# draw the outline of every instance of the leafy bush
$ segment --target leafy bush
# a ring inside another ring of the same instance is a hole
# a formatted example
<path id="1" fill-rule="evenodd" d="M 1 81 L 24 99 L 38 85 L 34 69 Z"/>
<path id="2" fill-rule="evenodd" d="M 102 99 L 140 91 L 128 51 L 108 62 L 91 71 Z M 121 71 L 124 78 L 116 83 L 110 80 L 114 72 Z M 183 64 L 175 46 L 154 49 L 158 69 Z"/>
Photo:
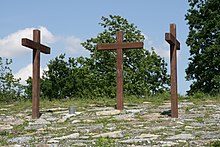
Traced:
<path id="1" fill-rule="evenodd" d="M 141 32 L 134 24 L 130 24 L 127 20 L 119 16 L 114 16 L 110 15 L 109 18 L 105 17 L 102 17 L 102 22 L 100 24 L 104 29 L 103 33 L 99 33 L 97 37 L 89 39 L 86 42 L 82 43 L 83 47 L 91 52 L 91 57 L 87 61 L 87 66 L 89 70 L 92 74 L 94 86 L 91 90 L 95 92 L 92 96 L 102 96 L 115 97 L 116 89 L 116 55 L 115 51 L 96 51 L 96 43 L 116 43 L 116 32 L 120 30 L 124 32 L 123 41 L 126 42 L 144 42 L 144 37 Z M 134 95 L 140 97 L 155 94 L 162 93 L 168 89 L 169 77 L 167 74 L 167 65 L 163 59 L 155 53 L 153 49 L 149 51 L 145 49 L 130 49 L 123 51 L 124 65 L 124 91 L 125 95 Z"/>
<path id="2" fill-rule="evenodd" d="M 190 59 L 189 57 L 190 62 L 186 71 L 187 76 L 186 77 L 187 80 L 194 80 L 190 86 L 190 90 L 188 92 L 189 95 L 193 95 L 194 93 L 201 92 L 208 94 L 215 95 L 220 93 L 220 71 L 219 73 L 220 67 L 220 57 L 219 59 L 220 51 L 220 10 L 220 0 L 188 0 L 190 7 L 186 15 L 186 19 L 189 26 L 189 34 L 186 42 L 190 49 Z"/>
<path id="3" fill-rule="evenodd" d="M 9 101 L 16 100 L 22 97 L 23 97 L 24 92 L 24 88 L 20 83 L 20 79 L 16 79 L 12 73 L 11 69 L 10 69 L 9 65 L 12 64 L 12 60 L 6 59 L 2 59 L 4 58 L 0 57 L 0 101 Z"/>
<path id="4" fill-rule="evenodd" d="M 115 146 L 115 140 L 108 137 L 105 138 L 103 137 L 100 138 L 99 137 L 94 146 L 97 147 L 111 147 Z"/>
<path id="5" fill-rule="evenodd" d="M 211 147 L 220 147 L 220 140 L 216 141 L 211 143 Z"/>
<path id="6" fill-rule="evenodd" d="M 95 38 L 88 39 L 86 42 L 82 43 L 83 47 L 91 52 L 90 58 L 86 58 L 82 57 L 65 59 L 65 55 L 61 55 L 50 61 L 48 65 L 48 70 L 43 73 L 41 84 L 41 96 L 51 99 L 61 99 L 71 97 L 82 97 L 91 98 L 106 97 L 111 98 L 115 97 L 116 91 L 116 55 L 115 51 L 96 51 L 96 43 L 114 43 L 116 40 L 116 31 L 120 30 L 124 32 L 124 42 L 129 42 L 144 41 L 144 37 L 134 24 L 129 24 L 127 20 L 119 16 L 114 16 L 110 15 L 110 18 L 102 17 L 102 21 L 101 26 L 104 27 L 104 31 Z M 124 50 L 124 92 L 126 96 L 134 95 L 135 96 L 141 97 L 165 92 L 168 88 L 169 78 L 167 74 L 167 65 L 163 59 L 155 53 L 153 49 L 149 51 L 145 49 L 131 49 L 129 50 Z M 29 89 L 28 93 L 30 93 L 30 87 Z M 29 82 L 29 87 L 31 83 Z"/>

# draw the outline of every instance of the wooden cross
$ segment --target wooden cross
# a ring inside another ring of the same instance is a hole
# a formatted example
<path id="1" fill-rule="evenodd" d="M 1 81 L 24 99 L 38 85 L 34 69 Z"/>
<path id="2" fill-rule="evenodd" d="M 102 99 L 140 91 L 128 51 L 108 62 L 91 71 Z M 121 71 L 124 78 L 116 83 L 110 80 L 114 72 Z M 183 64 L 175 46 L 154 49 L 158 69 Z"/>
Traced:
<path id="1" fill-rule="evenodd" d="M 35 119 L 40 117 L 39 108 L 40 90 L 40 52 L 42 52 L 46 54 L 50 54 L 50 48 L 44 45 L 40 44 L 40 31 L 38 30 L 33 30 L 33 41 L 26 38 L 22 38 L 22 45 L 29 48 L 33 49 L 33 72 L 32 89 L 32 118 Z"/>
<path id="2" fill-rule="evenodd" d="M 116 34 L 116 43 L 108 44 L 97 44 L 97 50 L 112 50 L 116 49 L 116 70 L 117 78 L 116 77 L 117 84 L 116 82 L 117 86 L 116 88 L 117 90 L 116 95 L 116 99 L 117 105 L 116 106 L 118 110 L 123 110 L 124 105 L 123 104 L 123 69 L 123 49 L 138 49 L 143 48 L 143 42 L 137 42 L 123 43 L 123 32 L 119 31 Z"/>
<path id="3" fill-rule="evenodd" d="M 178 118 L 178 100 L 177 83 L 177 65 L 176 50 L 180 50 L 180 43 L 176 38 L 176 25 L 174 24 L 170 24 L 170 33 L 165 33 L 165 39 L 170 45 L 170 57 L 171 75 L 171 117 L 176 118 Z"/>

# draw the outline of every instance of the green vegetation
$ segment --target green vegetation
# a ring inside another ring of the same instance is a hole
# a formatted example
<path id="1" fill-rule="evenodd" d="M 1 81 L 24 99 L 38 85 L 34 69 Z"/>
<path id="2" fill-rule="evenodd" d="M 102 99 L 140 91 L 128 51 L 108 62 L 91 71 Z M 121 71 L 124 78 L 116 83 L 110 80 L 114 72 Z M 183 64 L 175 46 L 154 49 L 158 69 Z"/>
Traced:
<path id="1" fill-rule="evenodd" d="M 0 101 L 6 101 L 4 102 L 12 101 L 16 101 L 16 100 L 21 98 L 23 93 L 23 87 L 20 83 L 20 79 L 15 79 L 13 73 L 12 75 L 12 70 L 10 68 L 10 64 L 12 64 L 12 60 L 8 60 L 10 59 L 0 57 Z"/>
<path id="2" fill-rule="evenodd" d="M 205 121 L 203 119 L 205 118 L 201 117 L 197 117 L 196 119 L 198 123 L 203 123 Z"/>
<path id="3" fill-rule="evenodd" d="M 51 101 L 46 99 L 42 99 L 40 102 L 40 107 L 46 109 L 56 108 L 60 107 L 63 108 L 67 108 L 71 106 L 78 106 L 81 108 L 79 109 L 84 109 L 88 107 L 93 105 L 100 106 L 104 107 L 105 106 L 115 107 L 116 103 L 116 101 L 115 99 L 107 98 L 87 99 L 89 98 L 73 98 L 71 99 L 66 100 L 60 99 L 61 100 L 57 99 Z M 170 99 L 170 98 L 169 94 L 158 94 L 160 95 L 155 95 L 151 97 L 143 97 L 141 98 L 133 96 L 127 97 L 124 98 L 125 105 L 130 105 L 141 104 L 144 102 L 151 102 L 151 104 L 157 106 L 163 103 L 165 103 L 163 102 Z M 12 112 L 21 112 L 29 109 L 31 112 L 31 105 L 32 105 L 30 100 L 26 100 L 24 101 L 20 101 L 12 103 L 8 106 L 5 102 L 0 102 L 0 106 L 1 104 L 2 108 L 6 108 L 10 106 L 11 105 L 13 105 L 14 106 L 10 108 Z M 6 112 L 9 113 L 11 112 Z"/>
<path id="4" fill-rule="evenodd" d="M 96 44 L 103 43 L 116 43 L 116 31 L 124 31 L 123 42 L 144 42 L 144 37 L 140 30 L 133 23 L 129 23 L 127 19 L 121 17 L 116 15 L 109 15 L 109 17 L 102 17 L 99 24 L 104 30 L 93 38 L 87 40 L 81 44 L 86 50 L 90 51 L 90 57 L 78 57 L 80 58 L 66 57 L 64 53 L 49 61 L 48 67 L 48 71 L 44 71 L 41 81 L 41 98 L 52 100 L 58 99 L 64 101 L 70 99 L 76 100 L 81 99 L 86 103 L 87 101 L 100 100 L 94 102 L 100 105 L 104 104 L 109 105 L 113 105 L 115 100 L 107 100 L 116 97 L 116 55 L 115 51 L 96 51 Z M 189 34 L 186 42 L 190 49 L 190 62 L 186 72 L 187 73 L 186 80 L 194 80 L 188 92 L 189 97 L 184 97 L 190 99 L 195 102 L 199 99 L 219 99 L 220 76 L 219 71 L 220 60 L 218 57 L 220 53 L 219 49 L 220 25 L 219 26 L 220 15 L 219 8 L 220 0 L 188 0 L 190 8 L 187 13 L 185 18 L 189 26 Z M 159 105 L 169 98 L 169 76 L 167 73 L 167 65 L 162 57 L 156 54 L 153 48 L 151 50 L 143 49 L 136 49 L 124 50 L 123 56 L 124 58 L 124 94 L 128 103 L 135 102 L 131 99 L 137 100 L 137 103 L 145 101 L 150 101 Z M 4 59 L 0 57 L 0 102 L 7 102 L 31 99 L 32 88 L 32 78 L 27 79 L 27 86 L 22 86 L 19 79 L 15 79 L 9 66 L 13 62 L 8 59 Z"/>
<path id="5" fill-rule="evenodd" d="M 193 82 L 188 93 L 191 95 L 198 92 L 201 92 L 214 95 L 219 94 L 220 88 L 220 74 L 219 70 L 220 68 L 220 57 L 219 59 L 220 51 L 220 31 L 219 33 L 220 27 L 220 0 L 188 0 L 190 7 L 186 15 L 186 19 L 189 26 L 189 33 L 188 38 L 186 42 L 190 49 L 190 59 L 189 57 L 190 62 L 188 67 L 186 70 L 187 77 L 186 75 L 186 80 L 193 80 Z"/>
<path id="6" fill-rule="evenodd" d="M 138 108 L 139 109 L 145 108 L 147 109 L 139 113 L 135 113 L 134 120 L 122 120 L 114 117 L 118 115 L 107 116 L 98 116 L 94 114 L 99 111 L 99 106 L 103 108 L 107 106 L 113 108 L 115 104 L 115 99 L 104 98 L 102 99 L 80 99 L 82 98 L 63 100 L 51 100 L 43 99 L 41 102 L 41 112 L 47 116 L 53 116 L 51 117 L 61 119 L 63 114 L 65 114 L 69 106 L 76 106 L 77 112 L 83 112 L 79 115 L 68 118 L 65 122 L 49 121 L 53 123 L 47 125 L 41 129 L 31 128 L 30 122 L 33 122 L 37 120 L 30 120 L 31 116 L 31 101 L 26 101 L 14 102 L 9 105 L 2 105 L 0 113 L 7 116 L 12 116 L 24 120 L 23 124 L 13 125 L 13 129 L 9 130 L 0 131 L 0 145 L 11 145 L 11 143 L 7 141 L 13 138 L 24 136 L 35 136 L 27 144 L 35 144 L 41 142 L 43 136 L 50 136 L 52 138 L 66 136 L 73 133 L 80 133 L 80 135 L 90 137 L 88 140 L 94 140 L 94 142 L 87 142 L 93 146 L 119 146 L 122 144 L 117 141 L 121 138 L 109 138 L 107 137 L 93 138 L 94 135 L 109 132 L 118 131 L 122 131 L 124 136 L 122 140 L 130 139 L 135 136 L 138 136 L 142 134 L 152 134 L 159 135 L 158 140 L 166 140 L 167 137 L 172 136 L 171 132 L 175 129 L 175 134 L 180 134 L 184 133 L 189 134 L 195 134 L 196 139 L 199 139 L 200 137 L 205 135 L 202 131 L 216 132 L 217 123 L 211 126 L 207 125 L 206 118 L 211 118 L 217 108 L 213 110 L 211 104 L 219 105 L 220 101 L 212 97 L 197 99 L 192 98 L 199 105 L 184 105 L 184 107 L 180 107 L 180 112 L 184 114 L 183 110 L 189 111 L 186 114 L 195 114 L 194 111 L 198 112 L 199 114 L 204 112 L 204 110 L 212 110 L 210 111 L 205 111 L 204 116 L 200 115 L 193 118 L 193 122 L 189 121 L 189 116 L 187 122 L 182 122 L 185 124 L 179 124 L 178 121 L 172 119 L 166 116 L 161 115 L 154 118 L 155 113 L 159 113 L 164 110 L 158 110 L 158 106 L 167 106 L 167 102 L 170 102 L 170 94 L 162 94 L 160 95 L 146 98 L 132 97 L 125 97 L 125 110 L 121 115 L 126 114 L 126 109 L 131 110 Z M 191 98 L 189 97 L 181 97 L 179 102 L 191 103 Z M 202 123 L 209 127 L 197 127 L 193 128 L 193 123 Z M 219 143 L 218 142 L 214 142 L 209 144 L 215 146 Z M 54 108 L 62 108 L 62 110 L 51 110 Z M 135 143 L 135 145 L 144 145 L 140 142 Z M 140 132 L 130 131 L 141 129 Z M 66 139 L 59 142 L 61 143 L 65 143 Z M 76 123 L 73 123 L 74 120 L 80 120 Z M 87 122 L 82 120 L 93 120 Z M 206 103 L 209 108 L 205 107 Z M 169 110 L 169 105 L 166 109 Z M 144 132 L 141 131 L 144 127 Z M 48 119 L 44 117 L 41 119 Z M 96 127 L 90 127 L 98 125 Z M 84 130 L 81 129 L 83 126 Z"/>
<path id="7" fill-rule="evenodd" d="M 119 16 L 102 17 L 101 27 L 105 29 L 94 38 L 89 39 L 82 44 L 83 47 L 91 52 L 91 56 L 88 58 L 83 57 L 66 59 L 65 55 L 62 54 L 49 62 L 48 67 L 49 70 L 44 72 L 41 82 L 41 97 L 40 106 L 41 112 L 50 112 L 52 108 L 64 108 L 65 111 L 71 106 L 75 106 L 78 112 L 85 111 L 94 106 L 107 107 L 115 107 L 116 79 L 116 73 L 115 52 L 105 51 L 98 52 L 95 48 L 97 43 L 114 43 L 116 40 L 115 33 L 120 30 L 124 32 L 124 42 L 144 41 L 144 37 L 134 24 L 130 24 L 127 20 Z M 219 26 L 220 14 L 219 10 L 220 0 L 188 0 L 191 7 L 186 15 L 190 30 L 186 45 L 190 46 L 190 62 L 189 66 L 186 70 L 187 76 L 187 80 L 194 80 L 187 97 L 179 96 L 179 102 L 192 102 L 196 105 L 185 107 L 184 109 L 186 114 L 190 114 L 194 111 L 201 111 L 204 115 L 200 115 L 193 119 L 198 123 L 206 123 L 206 119 L 212 117 L 212 104 L 220 103 L 220 96 L 219 91 L 220 81 L 219 66 L 220 59 L 218 59 L 220 52 Z M 134 107 L 138 104 L 143 105 L 150 103 L 149 108 L 157 108 L 162 105 L 167 105 L 166 102 L 170 102 L 169 86 L 169 75 L 168 75 L 165 61 L 152 50 L 141 49 L 139 50 L 128 50 L 124 51 L 124 91 L 125 97 L 124 102 L 126 106 Z M 0 58 L 0 114 L 2 114 L 24 119 L 24 117 L 31 115 L 31 87 L 32 85 L 30 77 L 27 81 L 28 86 L 25 87 L 20 84 L 20 79 L 15 78 L 10 68 L 11 60 Z M 79 130 L 76 130 L 76 126 L 72 125 L 72 118 L 69 118 L 62 122 L 55 124 L 49 124 L 46 129 L 37 130 L 36 128 L 26 129 L 30 122 L 27 118 L 22 124 L 13 126 L 12 130 L 0 131 L 0 145 L 8 145 L 7 139 L 24 135 L 34 135 L 40 137 L 49 134 L 56 136 L 63 136 Z M 89 122 L 83 122 L 82 118 L 76 116 L 77 120 L 83 125 L 103 124 L 104 128 L 102 127 L 97 131 L 86 133 L 91 137 L 94 133 L 107 131 L 109 124 L 117 124 L 114 130 L 126 130 L 129 125 L 125 124 L 130 120 L 117 120 L 114 116 L 106 117 L 95 117 Z M 145 115 L 140 114 L 134 117 L 138 122 L 143 122 L 142 128 L 153 127 L 152 123 L 159 126 L 169 126 L 172 121 L 155 117 L 155 119 L 148 121 Z M 108 147 L 116 145 L 117 139 L 107 138 L 100 137 L 91 145 Z M 175 134 L 188 133 L 193 134 L 194 131 L 203 129 L 198 127 L 197 129 L 191 130 L 190 122 L 175 130 Z M 163 132 L 173 132 L 168 128 L 157 129 L 149 132 L 161 135 L 160 139 L 164 139 L 169 136 Z M 220 146 L 220 141 L 213 141 L 210 146 L 215 147 Z M 204 131 L 212 131 L 217 128 L 212 126 Z M 195 134 L 196 138 L 204 135 L 201 130 L 200 133 Z M 171 111 L 168 110 L 161 113 L 163 115 L 168 115 Z M 124 138 L 129 138 L 131 134 L 127 133 Z M 16 114 L 26 113 L 25 116 Z M 180 143 L 179 146 L 184 146 L 184 143 Z M 204 107 L 207 103 L 210 107 Z M 129 129 L 135 129 L 135 125 Z M 193 107 L 197 105 L 202 107 Z M 56 117 L 58 114 L 53 113 Z M 56 127 L 51 129 L 51 126 Z"/>
<path id="8" fill-rule="evenodd" d="M 44 72 L 41 84 L 41 90 L 42 88 L 41 96 L 50 99 L 60 99 L 77 97 L 78 98 L 101 98 L 103 97 L 114 98 L 116 94 L 116 55 L 115 51 L 96 51 L 96 44 L 101 43 L 116 43 L 116 31 L 124 31 L 124 42 L 129 42 L 144 41 L 144 37 L 134 24 L 130 24 L 127 20 L 119 16 L 114 16 L 110 15 L 109 17 L 102 17 L 102 22 L 99 24 L 104 28 L 103 32 L 98 34 L 96 38 L 92 38 L 81 44 L 83 47 L 91 52 L 90 58 L 78 57 L 80 58 L 71 58 L 66 59 L 64 54 L 61 55 L 50 61 L 48 65 L 48 71 Z M 133 96 L 144 97 L 157 94 L 162 93 L 168 90 L 169 77 L 167 74 L 166 62 L 152 50 L 141 49 L 133 50 L 124 50 L 124 92 L 126 96 Z M 26 90 L 26 93 L 31 97 L 31 78 L 27 81 L 29 85 Z"/>
<path id="9" fill-rule="evenodd" d="M 192 102 L 198 105 L 204 102 L 205 101 L 209 100 L 212 101 L 213 100 L 217 102 L 220 102 L 220 95 L 219 94 L 214 96 L 213 95 L 205 94 L 201 92 L 196 92 L 198 93 L 195 93 L 189 96 L 183 97 L 184 99 L 188 99 Z"/>
<path id="10" fill-rule="evenodd" d="M 40 103 L 40 107 L 44 109 L 58 108 L 59 107 L 63 108 L 67 108 L 71 106 L 75 106 L 79 108 L 76 109 L 86 109 L 87 107 L 94 106 L 98 106 L 103 107 L 107 106 L 111 107 L 115 107 L 116 103 L 115 99 L 105 97 L 105 98 L 90 99 L 86 98 L 82 98 L 62 99 L 55 99 L 51 101 L 47 99 L 42 99 Z M 170 94 L 168 93 L 163 93 L 165 94 L 160 94 L 141 98 L 136 96 L 128 96 L 130 97 L 125 96 L 124 101 L 125 105 L 133 105 L 142 104 L 145 102 L 150 102 L 152 106 L 156 107 L 164 103 L 165 102 L 169 102 L 170 100 Z M 14 102 L 9 105 L 8 104 L 4 102 L 0 102 L 1 107 L 2 109 L 10 107 L 11 111 L 9 112 L 5 112 L 3 113 L 8 113 L 21 112 L 25 110 L 30 110 L 31 113 L 31 105 L 32 105 L 30 100 L 22 100 L 20 101 Z M 180 103 L 182 101 L 188 100 L 198 105 L 206 103 L 206 101 L 212 101 L 212 100 L 218 103 L 220 103 L 220 96 L 217 96 L 213 97 L 208 95 L 204 95 L 198 98 L 193 96 L 185 96 L 187 97 L 180 96 L 179 99 Z M 187 113 L 189 110 L 186 109 Z M 10 106 L 14 105 L 13 106 L 13 107 Z"/>
<path id="11" fill-rule="evenodd" d="M 211 143 L 211 147 L 220 147 L 220 140 L 218 141 L 214 141 L 216 142 Z"/>
<path id="12" fill-rule="evenodd" d="M 89 39 L 86 42 L 82 43 L 83 47 L 91 52 L 91 59 L 89 60 L 90 70 L 92 70 L 93 76 L 98 81 L 94 88 L 99 94 L 95 96 L 102 96 L 115 97 L 116 85 L 115 81 L 116 65 L 116 53 L 113 51 L 97 51 L 95 45 L 99 43 L 116 43 L 116 37 L 115 35 L 117 31 L 123 31 L 124 33 L 123 42 L 135 42 L 139 41 L 142 42 L 144 41 L 144 37 L 134 24 L 130 24 L 127 20 L 119 16 L 114 16 L 110 15 L 109 17 L 102 17 L 103 22 L 99 23 L 104 29 L 103 33 L 99 33 L 97 37 Z M 124 62 L 124 89 L 125 95 L 146 96 L 148 95 L 162 93 L 167 90 L 167 86 L 169 81 L 169 78 L 167 74 L 167 70 L 165 61 L 152 50 L 140 49 L 133 50 L 124 50 L 123 52 Z"/>
<path id="13" fill-rule="evenodd" d="M 95 144 L 94 146 L 97 147 L 111 147 L 115 146 L 115 140 L 107 137 L 105 138 L 101 137 L 103 138 L 98 138 L 98 139 Z"/>

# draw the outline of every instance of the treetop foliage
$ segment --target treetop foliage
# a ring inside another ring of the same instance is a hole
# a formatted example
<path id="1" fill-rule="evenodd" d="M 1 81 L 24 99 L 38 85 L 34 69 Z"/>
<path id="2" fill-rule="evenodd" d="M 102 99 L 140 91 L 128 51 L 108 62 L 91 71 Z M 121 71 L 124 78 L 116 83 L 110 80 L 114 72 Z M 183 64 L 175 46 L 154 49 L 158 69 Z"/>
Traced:
<path id="1" fill-rule="evenodd" d="M 5 59 L 1 57 L 0 58 L 0 101 L 5 101 L 5 102 L 14 100 L 18 100 L 16 99 L 19 98 L 24 94 L 23 91 L 24 87 L 20 84 L 20 79 L 16 79 L 12 73 L 12 71 L 9 66 L 12 64 L 12 60 L 7 58 Z"/>
<path id="2" fill-rule="evenodd" d="M 63 53 L 54 59 L 50 60 L 48 66 L 48 70 L 44 72 L 40 83 L 41 89 L 40 96 L 51 100 L 53 99 L 76 98 L 103 98 L 101 97 L 115 98 L 116 94 L 116 53 L 114 50 L 108 51 L 97 51 L 95 46 L 99 43 L 116 43 L 116 31 L 123 31 L 123 42 L 144 42 L 144 37 L 140 30 L 138 30 L 136 26 L 120 16 L 115 16 L 111 15 L 108 17 L 102 17 L 99 25 L 103 28 L 103 32 L 99 33 L 96 38 L 91 38 L 82 43 L 82 46 L 86 49 L 90 51 L 90 58 L 82 57 L 76 58 L 70 57 L 67 59 Z M 169 87 L 169 77 L 167 74 L 167 65 L 161 57 L 154 52 L 154 49 L 149 50 L 143 49 L 127 49 L 123 50 L 124 78 L 124 92 L 125 96 L 136 96 L 141 97 L 166 92 Z M 32 88 L 32 81 L 30 77 L 27 81 L 28 86 L 25 89 L 25 95 L 29 98 L 31 98 Z"/>
<path id="3" fill-rule="evenodd" d="M 57 57 L 48 64 L 48 68 L 49 70 L 44 73 L 42 84 L 42 95 L 50 98 L 79 97 L 88 97 L 92 98 L 101 97 L 115 97 L 116 91 L 116 53 L 114 50 L 110 51 L 96 51 L 96 43 L 112 43 L 116 42 L 116 31 L 124 31 L 123 42 L 129 42 L 144 41 L 144 37 L 134 24 L 131 24 L 125 19 L 120 16 L 115 16 L 111 15 L 108 17 L 101 17 L 102 22 L 98 24 L 104 29 L 103 32 L 99 33 L 96 38 L 91 38 L 81 44 L 83 47 L 91 52 L 90 58 L 86 58 L 82 57 L 78 58 L 69 58 L 66 62 L 63 55 Z M 167 74 L 166 64 L 164 60 L 153 51 L 149 51 L 145 49 L 131 49 L 127 50 L 124 50 L 123 57 L 124 55 L 124 91 L 125 95 L 129 95 L 144 96 L 163 92 L 167 90 L 168 86 L 169 77 Z"/>
<path id="4" fill-rule="evenodd" d="M 186 70 L 187 75 L 186 78 L 188 80 L 193 80 L 193 84 L 190 87 L 189 95 L 198 92 L 202 92 L 206 93 L 215 94 L 219 93 L 220 87 L 220 57 L 219 59 L 220 53 L 220 0 L 188 0 L 190 7 L 186 15 L 186 19 L 189 26 L 189 32 L 188 37 L 186 42 L 190 49 L 190 59 L 189 57 L 190 62 L 188 67 Z"/>

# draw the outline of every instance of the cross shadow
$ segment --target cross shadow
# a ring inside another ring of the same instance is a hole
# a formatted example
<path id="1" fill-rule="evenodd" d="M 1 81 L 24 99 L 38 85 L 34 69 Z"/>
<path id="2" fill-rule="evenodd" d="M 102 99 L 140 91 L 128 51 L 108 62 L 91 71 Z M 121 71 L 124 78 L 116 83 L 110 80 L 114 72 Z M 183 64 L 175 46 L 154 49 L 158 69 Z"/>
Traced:
<path id="1" fill-rule="evenodd" d="M 171 117 L 171 110 L 167 110 L 160 113 L 162 115 L 166 115 Z"/>
<path id="2" fill-rule="evenodd" d="M 39 118 L 36 119 L 39 119 L 41 117 L 44 112 L 40 112 L 39 114 Z M 31 117 L 32 115 L 32 113 L 29 113 L 29 114 L 26 115 L 29 116 Z"/>

